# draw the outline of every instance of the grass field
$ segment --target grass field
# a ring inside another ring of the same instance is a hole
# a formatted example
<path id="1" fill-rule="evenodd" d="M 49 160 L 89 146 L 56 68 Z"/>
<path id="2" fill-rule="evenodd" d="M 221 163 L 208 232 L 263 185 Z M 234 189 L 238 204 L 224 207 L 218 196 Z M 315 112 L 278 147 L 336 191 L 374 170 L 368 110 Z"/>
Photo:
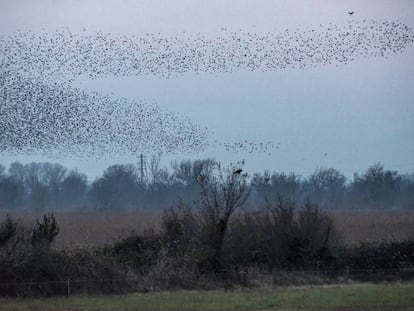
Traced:
<path id="1" fill-rule="evenodd" d="M 199 311 L 244 310 L 248 311 L 263 310 L 414 310 L 414 284 L 390 284 L 386 285 L 362 284 L 352 285 L 305 287 L 278 287 L 273 289 L 220 291 L 184 291 L 104 296 L 80 296 L 40 299 L 33 299 L 29 298 L 17 299 L 0 298 L 0 310 L 5 311 L 29 310 L 56 311 L 94 310 L 113 311 L 141 310 L 145 311 L 156 310 L 178 310 L 182 311 L 189 310 Z"/>

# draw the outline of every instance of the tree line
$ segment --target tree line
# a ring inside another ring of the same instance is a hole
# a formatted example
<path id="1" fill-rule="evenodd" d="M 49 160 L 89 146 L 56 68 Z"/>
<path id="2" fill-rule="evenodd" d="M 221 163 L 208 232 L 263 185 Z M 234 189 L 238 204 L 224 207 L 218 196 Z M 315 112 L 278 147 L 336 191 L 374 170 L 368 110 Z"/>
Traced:
<path id="1" fill-rule="evenodd" d="M 142 176 L 138 166 L 133 164 L 117 164 L 107 167 L 101 176 L 92 181 L 88 181 L 87 175 L 77 170 L 69 170 L 59 163 L 26 163 L 14 162 L 7 168 L 0 164 L 0 209 L 15 210 L 23 209 L 35 211 L 56 210 L 107 210 L 149 208 L 167 208 L 181 202 L 194 202 L 201 194 L 203 181 L 215 178 L 214 169 L 218 162 L 211 158 L 194 160 L 185 160 L 172 162 L 169 167 L 162 167 L 160 156 L 153 156 L 147 166 L 147 174 Z M 348 179 L 339 171 L 333 168 L 318 168 L 311 175 L 304 177 L 294 173 L 272 172 L 255 173 L 246 180 L 250 190 L 246 203 L 246 207 L 255 207 L 279 200 L 300 204 L 309 200 L 325 209 L 414 209 L 414 174 L 400 174 L 396 171 L 386 169 L 381 163 L 375 163 L 362 174 L 354 174 L 353 179 Z M 239 168 L 244 169 L 240 163 Z"/>

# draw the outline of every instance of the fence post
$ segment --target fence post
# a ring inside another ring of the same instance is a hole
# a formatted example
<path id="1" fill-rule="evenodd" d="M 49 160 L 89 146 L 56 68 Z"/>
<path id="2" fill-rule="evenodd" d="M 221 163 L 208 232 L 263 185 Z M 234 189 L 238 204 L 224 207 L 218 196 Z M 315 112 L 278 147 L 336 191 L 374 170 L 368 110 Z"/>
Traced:
<path id="1" fill-rule="evenodd" d="M 317 273 L 317 277 L 320 278 L 319 264 L 319 260 L 318 259 L 316 263 Z"/>
<path id="2" fill-rule="evenodd" d="M 68 279 L 67 282 L 67 295 L 69 298 L 70 294 L 70 279 Z"/>

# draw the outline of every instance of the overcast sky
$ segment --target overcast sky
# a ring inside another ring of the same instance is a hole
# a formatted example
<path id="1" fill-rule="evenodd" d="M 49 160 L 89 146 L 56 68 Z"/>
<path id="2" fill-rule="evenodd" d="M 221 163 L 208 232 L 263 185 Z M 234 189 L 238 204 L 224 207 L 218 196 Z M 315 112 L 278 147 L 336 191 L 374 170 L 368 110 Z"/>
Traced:
<path id="1" fill-rule="evenodd" d="M 179 77 L 166 79 L 154 77 L 107 78 L 98 80 L 78 79 L 74 84 L 80 87 L 119 95 L 133 99 L 153 101 L 162 107 L 186 116 L 209 129 L 211 139 L 273 141 L 280 144 L 280 148 L 269 154 L 235 154 L 211 148 L 195 157 L 211 156 L 226 163 L 246 159 L 246 168 L 252 173 L 267 169 L 308 175 L 318 167 L 335 167 L 350 177 L 355 172 L 362 172 L 371 164 L 380 160 L 387 168 L 414 173 L 414 46 L 410 46 L 401 53 L 385 58 L 370 58 L 349 63 L 345 65 L 308 68 L 304 70 L 288 69 L 271 72 L 240 72 L 229 74 L 208 74 L 196 75 L 189 73 Z M 213 0 L 206 1 L 186 0 L 144 0 L 49 0 L 39 1 L 5 0 L 0 2 L 0 34 L 10 34 L 18 30 L 51 31 L 65 27 L 74 32 L 86 30 L 125 34 L 161 33 L 167 35 L 180 35 L 184 32 L 214 35 L 224 27 L 232 31 L 269 32 L 282 32 L 286 29 L 305 28 L 312 25 L 329 24 L 343 25 L 350 19 L 377 19 L 398 20 L 414 28 L 414 1 L 367 1 L 301 1 L 239 0 L 235 1 Z M 94 177 L 110 164 L 122 162 L 136 162 L 132 157 L 98 161 L 56 159 L 71 168 L 76 167 Z M 12 161 L 53 161 L 47 158 L 9 157 L 0 154 L 0 163 L 7 165 Z M 175 155 L 174 158 L 187 158 L 187 155 Z M 348 11 L 355 11 L 350 18 Z"/>

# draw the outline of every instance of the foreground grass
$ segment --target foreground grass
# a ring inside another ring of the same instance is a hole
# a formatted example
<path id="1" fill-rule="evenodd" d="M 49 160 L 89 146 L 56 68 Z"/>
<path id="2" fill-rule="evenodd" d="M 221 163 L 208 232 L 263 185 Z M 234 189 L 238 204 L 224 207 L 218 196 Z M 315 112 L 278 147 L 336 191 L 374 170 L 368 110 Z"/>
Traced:
<path id="1" fill-rule="evenodd" d="M 212 310 L 247 310 L 251 311 L 258 310 L 387 310 L 414 310 L 414 285 L 403 285 L 399 284 L 385 285 L 361 284 L 357 285 L 322 286 L 312 287 L 278 287 L 274 289 L 223 291 L 182 291 L 141 294 L 137 293 L 124 295 L 115 295 L 107 296 L 95 295 L 38 299 L 22 298 L 16 299 L 0 298 L 0 310 L 4 311 L 21 310 L 42 310 L 46 311 L 71 310 L 145 310 L 178 310 L 182 311 L 191 310 L 197 311 Z"/>

